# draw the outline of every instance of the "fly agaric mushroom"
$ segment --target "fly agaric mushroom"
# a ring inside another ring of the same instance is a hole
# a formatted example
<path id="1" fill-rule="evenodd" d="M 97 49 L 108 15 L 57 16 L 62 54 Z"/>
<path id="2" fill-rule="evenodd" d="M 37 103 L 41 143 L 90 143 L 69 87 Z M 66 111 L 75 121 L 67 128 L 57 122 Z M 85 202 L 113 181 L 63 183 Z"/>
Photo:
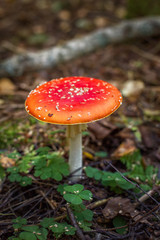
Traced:
<path id="1" fill-rule="evenodd" d="M 86 127 L 86 123 L 92 122 L 106 117 L 113 113 L 122 103 L 122 98 L 121 94 L 117 88 L 110 84 L 101 80 L 87 77 L 69 77 L 65 78 L 62 78 L 49 81 L 39 85 L 36 89 L 31 91 L 27 98 L 25 103 L 26 111 L 31 115 L 37 119 L 41 121 L 54 124 L 67 125 L 67 136 L 69 139 L 70 150 L 69 155 L 69 162 L 70 172 L 74 174 L 72 178 L 75 181 L 81 178 L 82 172 L 82 132 Z"/>

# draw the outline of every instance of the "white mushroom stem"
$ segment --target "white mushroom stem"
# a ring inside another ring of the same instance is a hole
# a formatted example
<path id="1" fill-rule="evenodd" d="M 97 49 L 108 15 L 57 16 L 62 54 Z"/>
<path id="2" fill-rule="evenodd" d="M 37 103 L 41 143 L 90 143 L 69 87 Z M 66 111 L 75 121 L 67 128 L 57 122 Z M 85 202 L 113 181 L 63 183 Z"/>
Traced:
<path id="1" fill-rule="evenodd" d="M 82 131 L 86 129 L 86 124 L 78 124 L 74 125 L 68 125 L 67 128 L 67 137 L 69 140 L 69 161 L 70 173 L 73 173 L 72 177 L 72 181 L 76 181 L 80 179 L 82 175 Z M 79 169 L 78 170 L 78 171 L 75 170 Z"/>

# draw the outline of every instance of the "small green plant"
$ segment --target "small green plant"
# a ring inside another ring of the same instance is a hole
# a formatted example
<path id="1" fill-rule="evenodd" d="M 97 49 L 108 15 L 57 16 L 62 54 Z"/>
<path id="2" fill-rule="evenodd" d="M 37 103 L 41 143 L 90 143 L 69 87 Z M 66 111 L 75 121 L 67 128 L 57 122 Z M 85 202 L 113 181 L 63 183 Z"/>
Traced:
<path id="1" fill-rule="evenodd" d="M 84 188 L 84 186 L 80 184 L 75 184 L 71 186 L 69 185 L 59 185 L 58 189 L 57 189 L 68 203 L 70 204 L 71 209 L 72 209 L 80 228 L 81 228 L 86 231 L 90 229 L 90 227 L 92 224 L 91 222 L 93 217 L 93 213 L 91 210 L 87 209 L 85 205 L 83 204 L 83 200 L 91 200 L 92 198 L 92 193 L 88 190 L 83 190 Z"/>
<path id="2" fill-rule="evenodd" d="M 72 203 L 71 207 L 76 218 L 78 224 L 80 228 L 81 228 L 85 231 L 89 231 L 91 226 L 92 226 L 93 214 L 93 213 L 89 208 L 88 210 L 84 204 L 74 205 Z"/>
<path id="3" fill-rule="evenodd" d="M 139 150 L 136 151 L 130 154 L 124 156 L 120 158 L 121 162 L 126 165 L 127 171 L 128 169 L 127 176 L 135 181 L 142 182 L 142 188 L 149 190 L 152 186 L 154 182 L 158 181 L 157 179 L 157 175 L 158 169 L 150 165 L 149 165 L 145 168 L 143 167 L 142 162 L 142 156 Z M 145 185 L 143 184 L 144 182 L 145 184 Z M 145 186 L 146 184 L 146 188 Z"/>
<path id="4" fill-rule="evenodd" d="M 70 225 L 65 222 L 61 223 L 56 222 L 53 218 L 44 218 L 41 222 L 41 224 L 43 227 L 48 229 L 52 231 L 53 232 L 53 236 L 55 236 L 57 238 L 61 237 L 63 234 L 68 235 L 74 235 L 76 230 L 75 227 L 74 227 Z"/>
<path id="5" fill-rule="evenodd" d="M 76 230 L 74 227 L 65 222 L 61 223 L 56 222 L 53 218 L 45 218 L 40 222 L 39 226 L 37 225 L 27 225 L 27 220 L 24 218 L 19 217 L 17 218 L 12 220 L 14 231 L 14 236 L 10 237 L 9 240 L 29 240 L 27 239 L 34 240 L 47 240 L 47 236 L 49 231 L 52 231 L 54 237 L 57 239 L 63 235 L 74 235 Z"/>
<path id="6" fill-rule="evenodd" d="M 86 175 L 91 178 L 101 181 L 102 184 L 107 187 L 110 187 L 113 192 L 114 190 L 117 194 L 123 190 L 134 189 L 136 192 L 136 185 L 137 181 L 141 188 L 146 191 L 150 189 L 153 185 L 153 183 L 157 182 L 157 173 L 158 169 L 152 166 L 148 166 L 144 169 L 143 165 L 142 164 L 142 157 L 139 150 L 137 151 L 136 151 L 131 154 L 126 155 L 120 158 L 121 162 L 126 165 L 126 168 L 128 171 L 122 174 L 118 172 L 113 172 L 115 173 L 100 170 L 89 166 L 85 168 Z M 126 180 L 125 177 L 127 177 L 133 181 L 133 185 L 131 182 Z"/>
<path id="7" fill-rule="evenodd" d="M 126 165 L 127 170 L 131 170 L 135 164 L 141 165 L 141 162 L 142 158 L 141 154 L 139 150 L 135 151 L 133 153 L 127 154 L 121 157 L 120 160 L 122 163 Z"/>
<path id="8" fill-rule="evenodd" d="M 9 238 L 11 240 L 29 240 L 27 239 L 34 240 L 38 240 L 36 239 L 43 240 L 47 240 L 48 230 L 42 227 L 40 227 L 36 225 L 27 225 L 27 220 L 24 218 L 19 217 L 17 218 L 12 220 L 13 224 L 14 232 L 15 230 L 15 235 Z"/>
<path id="9" fill-rule="evenodd" d="M 36 240 L 47 240 L 47 236 L 50 231 L 52 231 L 54 237 L 57 239 L 61 237 L 65 234 L 66 235 L 75 235 L 76 228 L 66 222 L 60 223 L 55 221 L 54 218 L 43 218 L 39 225 L 27 225 L 27 220 L 23 218 L 19 217 L 13 220 L 12 219 L 14 231 L 14 236 L 13 236 L 8 239 L 13 240 L 29 240 L 27 239 Z M 71 186 L 66 184 L 64 185 L 59 185 L 58 190 L 67 202 L 67 204 L 69 203 L 75 217 L 80 227 L 84 230 L 89 230 L 91 225 L 92 225 L 93 212 L 85 207 L 85 205 L 81 202 L 84 200 L 91 200 L 92 198 L 92 193 L 88 190 L 84 190 L 84 189 L 83 185 L 77 184 Z"/>
<path id="10" fill-rule="evenodd" d="M 131 189 L 135 187 L 135 186 L 131 184 L 132 183 L 126 181 L 119 173 L 115 172 L 115 173 L 103 171 L 100 170 L 89 166 L 85 168 L 86 175 L 91 178 L 94 178 L 96 180 L 100 180 L 104 186 L 109 187 L 110 187 L 112 191 L 114 191 L 118 193 L 121 192 L 121 189 Z M 126 175 L 126 172 L 125 174 L 122 175 Z"/>
<path id="11" fill-rule="evenodd" d="M 17 218 L 12 220 L 14 230 L 17 230 L 22 228 L 22 226 L 27 224 L 27 220 L 25 218 L 17 217 Z"/>
<path id="12" fill-rule="evenodd" d="M 16 123 L 11 123 L 13 124 L 7 123 L 5 123 L 1 125 L 0 136 L 1 134 L 0 141 L 0 149 L 7 149 L 5 148 L 13 145 L 17 145 L 17 139 L 19 138 L 20 134 L 19 135 L 20 130 L 18 124 Z"/>
<path id="13" fill-rule="evenodd" d="M 109 186 L 113 192 L 119 193 L 123 191 L 121 190 L 127 190 L 135 188 L 135 186 L 129 182 L 120 175 L 121 174 L 117 172 L 113 173 L 109 172 L 104 172 L 102 178 L 102 184 L 107 187 Z M 127 174 L 123 174 L 124 177 Z"/>
<path id="14" fill-rule="evenodd" d="M 12 168 L 8 168 L 7 171 L 7 172 L 11 174 L 8 176 L 8 179 L 12 182 L 17 182 L 22 186 L 26 186 L 32 184 L 32 180 L 31 178 L 26 176 L 22 176 L 19 172 L 19 169 L 16 167 L 10 167 Z"/>
<path id="15" fill-rule="evenodd" d="M 17 182 L 22 186 L 26 186 L 32 183 L 32 179 L 31 178 L 26 176 L 26 174 L 31 170 L 29 169 L 33 168 L 33 173 L 35 177 L 39 177 L 43 180 L 51 178 L 58 181 L 62 180 L 63 176 L 65 176 L 69 175 L 69 168 L 63 157 L 57 152 L 52 152 L 50 148 L 46 147 L 42 147 L 36 150 L 36 151 L 32 149 L 26 155 L 22 156 L 20 154 L 14 153 L 9 154 L 8 157 L 14 158 L 16 162 L 16 166 L 6 169 L 9 174 L 8 179 L 12 182 Z"/>
<path id="16" fill-rule="evenodd" d="M 80 184 L 75 184 L 71 186 L 69 185 L 63 185 L 65 186 L 59 185 L 59 186 L 57 190 L 62 194 L 63 194 L 64 199 L 68 202 L 72 204 L 77 205 L 81 204 L 83 200 L 91 200 L 92 198 L 92 193 L 88 190 L 83 190 L 84 188 L 84 186 Z"/>
<path id="17" fill-rule="evenodd" d="M 41 157 L 39 158 L 35 158 L 33 162 L 34 168 L 35 170 L 34 175 L 35 177 L 39 177 L 43 180 L 50 178 L 52 178 L 57 181 L 61 181 L 63 177 L 64 176 L 68 176 L 69 174 L 69 169 L 68 165 L 59 153 L 55 152 L 45 155 L 41 155 Z"/>

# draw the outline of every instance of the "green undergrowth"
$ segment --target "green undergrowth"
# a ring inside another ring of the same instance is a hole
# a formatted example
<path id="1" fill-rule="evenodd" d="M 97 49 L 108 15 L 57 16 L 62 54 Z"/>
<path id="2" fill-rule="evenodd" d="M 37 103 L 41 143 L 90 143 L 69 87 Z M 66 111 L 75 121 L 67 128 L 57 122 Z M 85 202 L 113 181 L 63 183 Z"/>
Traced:
<path id="1" fill-rule="evenodd" d="M 19 120 L 13 121 L 13 120 L 2 123 L 1 122 L 0 129 L 0 149 L 4 149 L 4 150 L 8 149 L 17 148 L 22 144 L 30 143 L 31 141 L 32 140 L 28 137 L 26 137 L 26 135 L 30 130 L 37 122 L 32 118 L 28 119 L 30 120 Z"/>
<path id="2" fill-rule="evenodd" d="M 14 236 L 13 236 L 8 239 L 13 240 L 38 240 L 36 239 L 43 240 L 48 240 L 47 235 L 52 233 L 53 237 L 57 239 L 60 238 L 65 235 L 75 235 L 76 229 L 75 227 L 68 223 L 69 217 L 65 218 L 67 219 L 61 223 L 57 222 L 54 218 L 43 218 L 38 225 L 28 225 L 27 220 L 24 218 L 19 217 L 17 218 L 12 220 L 14 231 Z M 90 230 L 91 224 L 92 226 L 93 213 L 91 210 L 87 209 L 85 205 L 83 204 L 83 200 L 91 200 L 92 198 L 92 193 L 88 190 L 84 190 L 84 186 L 80 184 L 69 185 L 65 184 L 66 185 L 59 185 L 58 190 L 58 191 L 66 201 L 66 203 L 71 210 L 72 214 L 74 214 L 74 216 L 80 228 L 81 228 L 85 231 Z"/>
<path id="3" fill-rule="evenodd" d="M 67 205 L 73 214 L 80 228 L 84 231 L 88 231 L 91 229 L 93 220 L 93 211 L 92 211 L 86 207 L 88 201 L 92 201 L 92 194 L 89 190 L 85 189 L 83 185 L 79 184 L 69 185 L 64 183 L 69 175 L 69 166 L 59 152 L 54 152 L 48 147 L 40 147 L 36 151 L 32 145 L 29 150 L 25 154 L 21 154 L 16 151 L 5 155 L 10 159 L 15 160 L 15 166 L 5 169 L 0 165 L 0 176 L 2 180 L 6 176 L 10 182 L 15 182 L 23 187 L 30 185 L 35 181 L 46 181 L 50 180 L 55 181 L 58 186 L 57 191 L 66 203 L 66 216 L 62 222 L 57 221 L 53 218 L 45 218 L 40 220 L 34 225 L 32 225 L 24 218 L 19 217 L 13 220 L 14 235 L 8 239 L 12 240 L 27 240 L 25 239 L 35 240 L 48 239 L 47 236 L 52 234 L 55 239 L 61 238 L 67 235 L 75 235 L 76 230 L 71 221 L 67 209 Z M 140 151 L 136 151 L 131 154 L 121 157 L 120 160 L 124 167 L 125 171 L 121 173 L 117 171 L 104 171 L 94 167 L 86 166 L 85 171 L 86 177 L 93 179 L 109 190 L 117 194 L 121 194 L 128 190 L 134 191 L 135 193 L 142 194 L 152 188 L 154 184 L 158 184 L 157 175 L 157 170 L 155 167 L 151 166 L 144 167 L 142 163 L 142 157 Z M 117 233 L 122 234 L 126 233 L 127 229 L 125 228 L 118 228 L 126 224 L 125 219 L 121 216 L 116 216 L 112 221 L 113 226 L 118 227 Z M 96 157 L 103 158 L 105 155 L 100 152 Z M 4 157 L 4 152 L 2 156 Z"/>
<path id="4" fill-rule="evenodd" d="M 158 171 L 159 170 L 151 165 L 150 165 L 145 168 L 143 166 L 142 161 L 142 157 L 139 150 L 134 152 L 131 154 L 125 155 L 119 159 L 125 165 L 126 169 L 127 170 L 123 173 L 117 172 L 103 171 L 89 166 L 85 168 L 85 172 L 87 176 L 101 182 L 103 186 L 108 187 L 113 191 L 117 193 L 121 193 L 125 190 L 133 189 L 135 192 L 139 192 L 141 190 L 148 191 L 154 186 L 152 185 L 158 183 L 157 175 Z"/>
<path id="5" fill-rule="evenodd" d="M 56 139 L 55 134 L 57 134 L 64 133 L 65 129 L 59 129 L 55 130 L 48 126 L 46 123 L 40 122 L 35 119 L 31 117 L 28 119 L 23 119 L 14 121 L 14 120 L 1 123 L 0 128 L 0 150 L 6 151 L 6 149 L 21 149 L 21 146 L 28 146 L 32 144 L 34 140 L 34 136 L 39 143 L 46 141 L 45 142 L 46 145 L 50 145 L 54 142 L 58 142 L 60 138 Z M 44 139 L 45 135 L 47 137 Z M 41 134 L 38 133 L 41 132 Z"/>
<path id="6" fill-rule="evenodd" d="M 23 128 L 18 122 L 16 123 L 6 122 L 2 124 L 1 123 L 0 130 L 0 149 L 5 149 L 13 146 L 16 147 L 21 143 L 24 141 L 24 137 L 21 133 L 23 132 Z"/>
<path id="7" fill-rule="evenodd" d="M 22 186 L 26 186 L 30 184 L 32 184 L 32 178 L 28 176 L 33 167 L 33 176 L 38 177 L 42 180 L 51 179 L 53 179 L 57 181 L 61 181 L 64 176 L 68 176 L 69 174 L 69 169 L 68 165 L 64 159 L 59 152 L 52 152 L 50 148 L 48 147 L 42 147 L 40 148 L 32 151 L 23 156 L 22 156 L 15 152 L 8 155 L 8 157 L 13 158 L 14 158 L 16 162 L 16 166 L 7 169 L 8 174 L 9 172 L 8 179 L 12 182 L 17 182 Z"/>

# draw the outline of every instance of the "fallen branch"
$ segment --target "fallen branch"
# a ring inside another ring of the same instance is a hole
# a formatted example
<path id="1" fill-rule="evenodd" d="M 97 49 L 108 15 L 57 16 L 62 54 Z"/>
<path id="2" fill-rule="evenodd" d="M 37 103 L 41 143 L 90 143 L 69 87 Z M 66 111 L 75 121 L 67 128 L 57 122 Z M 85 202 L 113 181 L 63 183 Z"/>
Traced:
<path id="1" fill-rule="evenodd" d="M 138 38 L 145 38 L 151 36 L 160 35 L 160 17 L 150 17 L 152 18 L 147 18 L 125 21 L 115 26 L 102 29 L 96 31 L 85 36 L 81 38 L 72 40 L 61 46 L 57 46 L 52 48 L 35 53 L 36 52 L 30 52 L 24 53 L 20 55 L 16 55 L 6 60 L 0 64 L 0 76 L 19 76 L 28 71 L 35 71 L 50 68 L 55 66 L 60 63 L 65 62 L 78 57 L 96 50 L 96 49 L 104 47 L 110 44 L 118 43 L 126 41 L 131 39 Z"/>

